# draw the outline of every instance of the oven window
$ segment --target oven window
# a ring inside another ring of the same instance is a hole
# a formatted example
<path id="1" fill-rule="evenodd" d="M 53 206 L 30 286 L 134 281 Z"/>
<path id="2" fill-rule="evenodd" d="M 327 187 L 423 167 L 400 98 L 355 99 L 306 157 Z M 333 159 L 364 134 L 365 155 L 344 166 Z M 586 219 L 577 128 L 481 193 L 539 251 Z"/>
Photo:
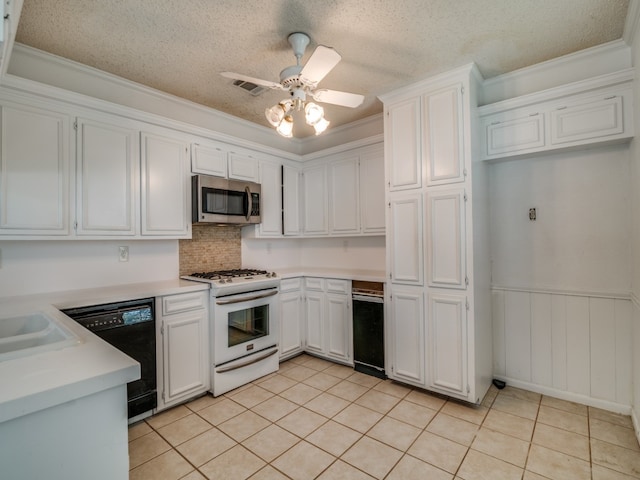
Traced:
<path id="1" fill-rule="evenodd" d="M 202 207 L 203 213 L 223 215 L 236 215 L 245 216 L 248 203 L 245 192 L 210 188 L 204 187 L 202 190 Z"/>
<path id="2" fill-rule="evenodd" d="M 228 313 L 228 346 L 230 347 L 268 335 L 269 331 L 269 304 L 232 312 Z"/>

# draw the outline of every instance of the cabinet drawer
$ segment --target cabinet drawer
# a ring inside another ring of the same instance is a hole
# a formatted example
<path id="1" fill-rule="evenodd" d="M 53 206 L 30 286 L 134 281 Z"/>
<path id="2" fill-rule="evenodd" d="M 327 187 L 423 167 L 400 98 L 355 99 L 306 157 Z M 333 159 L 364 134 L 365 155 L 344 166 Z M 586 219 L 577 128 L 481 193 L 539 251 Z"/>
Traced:
<path id="1" fill-rule="evenodd" d="M 300 291 L 302 288 L 302 278 L 298 277 L 299 278 L 293 278 L 281 280 L 280 287 L 280 292 L 295 291 Z"/>
<path id="2" fill-rule="evenodd" d="M 327 279 L 326 282 L 327 288 L 327 292 L 336 293 L 340 293 L 349 294 L 351 291 L 351 282 L 348 280 L 331 279 Z"/>
<path id="3" fill-rule="evenodd" d="M 207 297 L 207 295 L 201 292 L 196 293 L 181 294 L 162 297 L 162 313 L 164 316 L 186 311 L 204 308 Z"/>
<path id="4" fill-rule="evenodd" d="M 324 279 L 320 278 L 312 277 L 306 277 L 305 280 L 305 288 L 307 289 L 324 291 Z"/>

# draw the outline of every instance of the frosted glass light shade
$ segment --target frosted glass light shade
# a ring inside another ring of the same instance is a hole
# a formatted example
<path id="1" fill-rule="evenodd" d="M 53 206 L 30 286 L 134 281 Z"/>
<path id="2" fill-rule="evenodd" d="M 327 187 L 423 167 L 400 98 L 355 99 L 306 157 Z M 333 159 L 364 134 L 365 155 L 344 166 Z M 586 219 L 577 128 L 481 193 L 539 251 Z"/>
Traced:
<path id="1" fill-rule="evenodd" d="M 293 125 L 293 119 L 290 115 L 286 115 L 282 120 L 278 126 L 277 125 L 276 131 L 281 135 L 288 138 L 292 137 Z"/>
<path id="2" fill-rule="evenodd" d="M 305 106 L 305 118 L 308 125 L 314 126 L 324 118 L 324 111 L 322 107 L 312 102 L 308 102 Z"/>
<path id="3" fill-rule="evenodd" d="M 324 132 L 327 128 L 329 126 L 330 122 L 324 118 L 321 118 L 314 126 L 313 124 L 315 131 L 315 135 L 319 135 Z"/>

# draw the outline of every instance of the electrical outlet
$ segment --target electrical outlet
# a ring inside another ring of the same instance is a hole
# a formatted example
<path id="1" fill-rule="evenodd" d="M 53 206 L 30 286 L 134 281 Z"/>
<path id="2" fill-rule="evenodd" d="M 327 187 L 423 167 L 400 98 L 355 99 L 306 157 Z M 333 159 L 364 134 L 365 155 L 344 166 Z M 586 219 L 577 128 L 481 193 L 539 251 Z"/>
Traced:
<path id="1" fill-rule="evenodd" d="M 529 220 L 531 221 L 535 221 L 537 218 L 536 208 L 535 207 L 529 209 Z"/>
<path id="2" fill-rule="evenodd" d="M 119 261 L 122 262 L 128 262 L 129 258 L 129 250 L 128 246 L 119 246 Z"/>
<path id="3" fill-rule="evenodd" d="M 344 252 L 348 252 L 349 243 L 348 240 L 344 240 L 343 243 L 343 250 Z"/>
<path id="4" fill-rule="evenodd" d="M 272 246 L 270 242 L 267 242 L 266 246 L 267 254 L 271 254 L 272 250 Z"/>

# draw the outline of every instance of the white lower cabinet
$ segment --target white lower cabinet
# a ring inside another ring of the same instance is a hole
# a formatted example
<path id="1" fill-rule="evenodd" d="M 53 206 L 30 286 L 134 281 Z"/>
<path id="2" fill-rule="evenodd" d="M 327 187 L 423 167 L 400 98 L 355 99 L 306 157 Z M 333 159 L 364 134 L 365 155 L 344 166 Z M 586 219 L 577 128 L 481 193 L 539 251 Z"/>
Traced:
<path id="1" fill-rule="evenodd" d="M 305 315 L 306 331 L 305 350 L 325 357 L 332 360 L 353 365 L 352 340 L 351 282 L 347 280 L 316 278 L 305 278 Z"/>
<path id="2" fill-rule="evenodd" d="M 195 292 L 161 297 L 156 298 L 157 351 L 157 376 L 159 397 L 157 410 L 159 411 L 198 395 L 207 391 L 210 385 L 209 366 L 209 345 L 208 292 Z"/>
<path id="3" fill-rule="evenodd" d="M 303 299 L 302 294 L 302 278 L 294 278 L 281 280 L 279 300 L 280 298 L 280 344 L 279 352 L 281 360 L 291 357 L 300 353 L 304 350 L 303 339 L 304 341 L 304 329 L 302 303 Z"/>
<path id="4" fill-rule="evenodd" d="M 387 349 L 390 355 L 387 360 L 387 374 L 389 378 L 421 387 L 425 387 L 425 326 L 424 303 L 424 290 L 420 287 L 397 285 L 391 285 L 391 293 L 389 297 L 388 334 L 388 345 Z"/>
<path id="5" fill-rule="evenodd" d="M 428 359 L 427 386 L 431 389 L 450 395 L 466 399 L 468 393 L 467 388 L 467 325 L 466 294 L 429 293 L 427 315 L 426 319 L 427 329 L 426 333 L 429 355 Z"/>

